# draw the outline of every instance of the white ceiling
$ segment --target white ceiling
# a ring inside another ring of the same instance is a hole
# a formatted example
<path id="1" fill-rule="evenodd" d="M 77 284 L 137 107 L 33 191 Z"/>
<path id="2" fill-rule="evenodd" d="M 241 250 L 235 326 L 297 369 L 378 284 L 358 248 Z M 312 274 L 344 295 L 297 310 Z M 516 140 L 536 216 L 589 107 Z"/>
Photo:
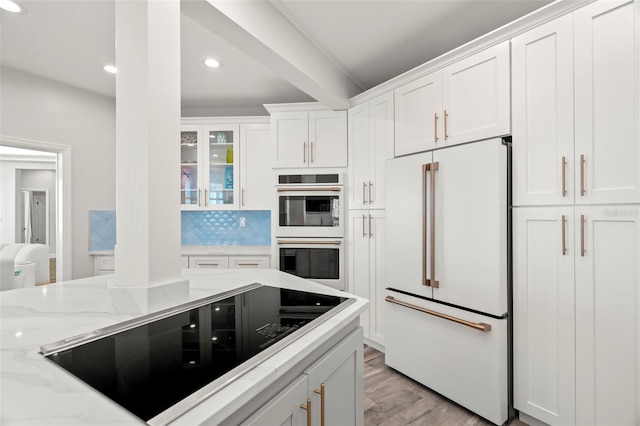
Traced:
<path id="1" fill-rule="evenodd" d="M 317 50 L 317 54 L 332 63 L 338 73 L 358 91 L 364 91 L 547 4 L 552 0 L 258 0 L 244 0 L 243 6 L 271 7 L 289 21 L 301 39 L 306 38 Z M 115 77 L 103 71 L 102 66 L 115 60 L 114 24 L 115 0 L 17 0 L 27 10 L 19 15 L 1 11 L 0 64 L 109 96 L 115 95 Z M 262 104 L 271 103 L 313 101 L 313 97 L 290 82 L 309 92 L 306 88 L 265 61 L 257 61 L 247 55 L 223 29 L 206 27 L 183 14 L 181 22 L 182 70 L 182 99 L 183 115 L 244 115 L 265 114 Z M 216 70 L 203 67 L 202 62 L 208 56 L 221 60 L 223 66 Z M 265 25 L 275 22 L 265 19 L 260 22 Z M 192 2 L 204 0 L 182 0 Z"/>

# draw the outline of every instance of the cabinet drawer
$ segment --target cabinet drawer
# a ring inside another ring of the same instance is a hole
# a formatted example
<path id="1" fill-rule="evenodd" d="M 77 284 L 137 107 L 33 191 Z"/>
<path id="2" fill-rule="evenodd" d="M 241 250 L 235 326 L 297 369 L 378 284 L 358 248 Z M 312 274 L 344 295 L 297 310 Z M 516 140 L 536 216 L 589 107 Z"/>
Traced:
<path id="1" fill-rule="evenodd" d="M 229 268 L 229 261 L 227 256 L 189 256 L 189 268 Z"/>
<path id="2" fill-rule="evenodd" d="M 96 271 L 115 271 L 115 261 L 114 256 L 96 256 L 94 261 L 95 263 L 95 267 Z"/>
<path id="3" fill-rule="evenodd" d="M 230 268 L 270 268 L 270 256 L 230 256 L 228 259 Z"/>

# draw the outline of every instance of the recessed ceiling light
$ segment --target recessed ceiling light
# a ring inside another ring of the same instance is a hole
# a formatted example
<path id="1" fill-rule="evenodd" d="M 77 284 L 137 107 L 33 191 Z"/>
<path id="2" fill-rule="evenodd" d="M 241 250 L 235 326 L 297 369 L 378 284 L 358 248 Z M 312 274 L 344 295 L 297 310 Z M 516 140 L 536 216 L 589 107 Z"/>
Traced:
<path id="1" fill-rule="evenodd" d="M 219 61 L 215 59 L 208 59 L 203 63 L 209 67 L 213 68 L 217 68 L 221 65 Z"/>
<path id="2" fill-rule="evenodd" d="M 0 8 L 7 11 L 17 13 L 22 11 L 21 7 L 16 3 L 10 0 L 0 0 Z"/>
<path id="3" fill-rule="evenodd" d="M 103 69 L 108 72 L 114 74 L 118 73 L 117 72 L 117 68 L 115 66 L 111 65 L 105 65 Z"/>

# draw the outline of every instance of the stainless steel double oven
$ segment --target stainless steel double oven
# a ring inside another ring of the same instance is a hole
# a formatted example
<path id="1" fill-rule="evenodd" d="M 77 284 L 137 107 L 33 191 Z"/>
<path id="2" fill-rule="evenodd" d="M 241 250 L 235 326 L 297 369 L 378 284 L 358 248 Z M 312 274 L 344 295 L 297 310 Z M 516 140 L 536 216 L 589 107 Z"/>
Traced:
<path id="1" fill-rule="evenodd" d="M 275 239 L 277 250 L 276 258 L 280 270 L 289 273 L 342 290 L 345 285 L 345 255 L 344 238 L 345 216 L 343 172 L 321 172 L 313 174 L 307 172 L 286 174 L 282 173 L 277 175 L 275 189 L 276 196 Z"/>

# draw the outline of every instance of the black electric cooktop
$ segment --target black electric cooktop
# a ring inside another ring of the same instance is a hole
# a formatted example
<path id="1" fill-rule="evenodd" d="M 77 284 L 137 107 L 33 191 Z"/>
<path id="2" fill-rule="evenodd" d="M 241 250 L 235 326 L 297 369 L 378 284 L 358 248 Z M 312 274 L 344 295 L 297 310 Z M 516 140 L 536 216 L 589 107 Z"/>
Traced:
<path id="1" fill-rule="evenodd" d="M 43 346 L 40 351 L 43 355 L 149 424 L 163 424 L 197 404 L 203 398 L 218 390 L 239 374 L 288 344 L 346 306 L 351 299 L 254 284 L 238 290 L 234 293 L 215 296 L 96 331 L 87 335 Z"/>

